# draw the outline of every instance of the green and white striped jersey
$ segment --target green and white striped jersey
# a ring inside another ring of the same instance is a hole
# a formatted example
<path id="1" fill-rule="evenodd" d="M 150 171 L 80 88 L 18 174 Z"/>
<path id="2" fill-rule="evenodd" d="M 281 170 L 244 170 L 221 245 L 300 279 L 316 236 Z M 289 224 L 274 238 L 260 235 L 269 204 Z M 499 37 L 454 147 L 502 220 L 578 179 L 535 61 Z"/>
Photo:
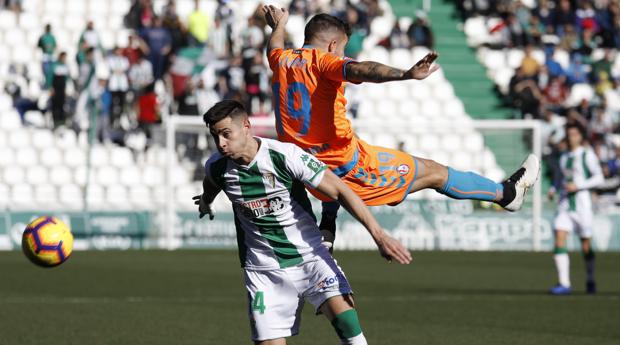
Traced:
<path id="1" fill-rule="evenodd" d="M 560 190 L 559 211 L 587 212 L 592 213 L 592 204 L 591 200 L 590 189 L 595 188 L 604 182 L 604 178 L 602 172 L 597 156 L 591 148 L 580 147 L 573 151 L 564 153 L 560 158 L 560 165 L 563 177 L 563 184 L 574 182 L 579 191 L 573 193 L 569 193 L 564 189 Z"/>
<path id="2" fill-rule="evenodd" d="M 218 153 L 212 156 L 205 164 L 206 175 L 209 181 L 220 188 L 232 202 L 236 226 L 239 255 L 242 267 L 255 270 L 267 270 L 288 267 L 317 259 L 320 252 L 327 251 L 321 244 L 321 235 L 307 195 L 304 184 L 316 188 L 321 181 L 327 167 L 314 157 L 293 144 L 257 137 L 260 143 L 258 151 L 251 163 L 245 167 Z"/>

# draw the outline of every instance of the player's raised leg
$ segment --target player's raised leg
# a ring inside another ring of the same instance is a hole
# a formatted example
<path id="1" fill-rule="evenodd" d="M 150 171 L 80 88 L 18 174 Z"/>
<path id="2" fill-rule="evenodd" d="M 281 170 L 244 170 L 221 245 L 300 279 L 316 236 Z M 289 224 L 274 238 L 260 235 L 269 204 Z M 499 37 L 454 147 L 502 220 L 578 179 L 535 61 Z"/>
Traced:
<path id="1" fill-rule="evenodd" d="M 540 165 L 539 159 L 534 155 L 530 154 L 519 168 L 505 181 L 498 183 L 476 173 L 460 171 L 443 165 L 431 160 L 415 157 L 418 174 L 410 192 L 416 192 L 423 189 L 431 188 L 454 199 L 470 199 L 495 202 L 509 211 L 515 211 L 521 208 L 527 192 L 537 179 L 539 175 Z"/>
<path id="2" fill-rule="evenodd" d="M 561 229 L 556 229 L 554 233 L 555 240 L 554 251 L 554 261 L 558 276 L 558 284 L 550 289 L 549 292 L 554 295 L 566 295 L 571 293 L 570 272 L 570 260 L 568 254 L 566 242 L 568 231 Z M 556 223 L 561 220 L 560 219 L 556 219 Z"/>

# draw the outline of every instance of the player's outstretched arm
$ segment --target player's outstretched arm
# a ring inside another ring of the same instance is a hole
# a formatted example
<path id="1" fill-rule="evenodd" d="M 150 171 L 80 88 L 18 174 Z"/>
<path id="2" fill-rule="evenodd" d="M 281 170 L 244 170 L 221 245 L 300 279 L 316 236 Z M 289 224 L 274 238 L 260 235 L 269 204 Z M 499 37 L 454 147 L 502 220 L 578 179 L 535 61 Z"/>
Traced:
<path id="1" fill-rule="evenodd" d="M 389 81 L 406 80 L 414 79 L 421 80 L 429 76 L 434 72 L 439 69 L 439 65 L 433 63 L 439 55 L 435 52 L 431 52 L 424 57 L 408 70 L 403 70 L 372 61 L 363 61 L 356 63 L 350 63 L 345 66 L 347 80 L 355 83 L 366 82 L 380 83 Z"/>
<path id="2" fill-rule="evenodd" d="M 213 220 L 215 215 L 211 208 L 211 204 L 217 195 L 220 191 L 220 189 L 212 184 L 206 177 L 203 181 L 203 194 L 199 195 L 193 197 L 194 203 L 199 206 L 199 216 L 201 219 L 204 215 L 208 214 L 210 220 Z"/>
<path id="3" fill-rule="evenodd" d="M 357 219 L 368 231 L 376 243 L 382 256 L 389 260 L 395 260 L 402 264 L 408 264 L 412 260 L 411 255 L 407 249 L 398 241 L 390 236 L 383 230 L 362 200 L 333 173 L 327 169 L 324 176 L 316 190 L 336 200 L 347 209 L 347 211 Z"/>
<path id="4" fill-rule="evenodd" d="M 267 46 L 267 50 L 268 54 L 271 50 L 278 48 L 284 49 L 285 36 L 286 34 L 285 27 L 288 20 L 289 13 L 286 9 L 282 8 L 278 8 L 272 5 L 266 5 L 262 7 L 262 8 L 267 24 L 272 28 L 272 32 L 268 41 Z"/>

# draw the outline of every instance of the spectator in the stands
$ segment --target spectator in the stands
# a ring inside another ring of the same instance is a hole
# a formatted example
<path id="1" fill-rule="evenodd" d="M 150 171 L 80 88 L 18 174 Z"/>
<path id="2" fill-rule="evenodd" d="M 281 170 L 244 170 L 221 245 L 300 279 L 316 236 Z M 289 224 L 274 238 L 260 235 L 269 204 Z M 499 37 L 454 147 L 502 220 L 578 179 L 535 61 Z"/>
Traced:
<path id="1" fill-rule="evenodd" d="M 129 73 L 129 78 L 131 87 L 136 99 L 142 94 L 145 88 L 154 82 L 154 78 L 153 67 L 150 61 L 146 59 L 144 53 L 139 51 L 138 56 L 138 61 L 130 68 Z"/>
<path id="2" fill-rule="evenodd" d="M 566 76 L 559 76 L 552 79 L 543 92 L 544 99 L 546 104 L 551 107 L 553 111 L 558 113 L 562 113 L 563 105 L 569 94 L 569 91 L 566 85 Z"/>
<path id="3" fill-rule="evenodd" d="M 54 129 L 66 124 L 66 114 L 65 110 L 67 81 L 70 80 L 70 74 L 69 69 L 66 63 L 66 54 L 64 51 L 59 53 L 59 55 L 53 66 L 52 75 L 53 73 L 51 100 L 51 107 Z"/>
<path id="4" fill-rule="evenodd" d="M 129 83 L 127 75 L 130 66 L 127 58 L 122 55 L 122 49 L 119 47 L 115 47 L 112 54 L 107 57 L 107 63 L 110 70 L 110 74 L 108 82 L 108 88 L 111 94 L 112 101 L 111 114 L 111 125 L 115 128 L 120 128 L 120 121 L 121 117 L 124 113 L 126 98 L 127 93 L 129 89 Z"/>
<path id="5" fill-rule="evenodd" d="M 226 26 L 222 22 L 220 18 L 216 17 L 214 20 L 214 25 L 210 33 L 208 42 L 210 47 L 214 52 L 217 58 L 222 59 L 227 59 L 230 55 L 231 49 L 230 45 L 231 43 L 229 38 L 230 34 Z"/>
<path id="6" fill-rule="evenodd" d="M 94 52 L 94 47 L 88 47 L 85 52 L 84 58 L 78 67 L 77 92 L 81 93 L 88 88 L 90 83 L 95 80 L 96 66 Z"/>
<path id="7" fill-rule="evenodd" d="M 606 103 L 603 98 L 603 100 L 599 106 L 594 108 L 593 115 L 589 125 L 592 135 L 600 139 L 604 139 L 607 135 L 613 133 L 617 130 L 618 126 L 618 114 L 614 112 L 608 110 Z"/>
<path id="8" fill-rule="evenodd" d="M 145 134 L 147 138 L 147 148 L 151 145 L 152 137 L 152 128 L 156 123 L 160 122 L 160 110 L 156 95 L 154 91 L 154 84 L 150 84 L 138 98 L 138 126 Z"/>
<path id="9" fill-rule="evenodd" d="M 355 59 L 363 49 L 363 40 L 368 35 L 368 31 L 364 24 L 360 18 L 360 12 L 353 4 L 347 4 L 345 12 L 345 20 L 351 29 L 351 34 L 348 42 L 345 48 L 345 56 Z M 398 22 L 395 23 L 395 28 L 398 28 L 399 34 L 394 33 L 391 37 L 395 37 L 402 44 L 403 35 L 398 26 Z"/>
<path id="10" fill-rule="evenodd" d="M 555 78 L 556 77 L 564 75 L 564 71 L 561 65 L 558 61 L 555 60 L 554 55 L 555 49 L 552 45 L 545 50 L 545 64 L 547 68 L 548 72 L 550 76 Z"/>
<path id="11" fill-rule="evenodd" d="M 588 66 L 582 63 L 583 58 L 581 54 L 576 53 L 572 55 L 572 60 L 566 72 L 568 80 L 569 85 L 580 83 L 588 83 Z"/>
<path id="12" fill-rule="evenodd" d="M 145 27 L 141 32 L 141 36 L 147 44 L 149 48 L 148 60 L 152 63 L 155 78 L 160 80 L 163 76 L 165 71 L 164 69 L 167 63 L 167 58 L 168 54 L 171 50 L 172 42 L 171 36 L 168 30 L 162 26 L 162 20 L 158 17 L 154 17 L 152 27 Z"/>
<path id="13" fill-rule="evenodd" d="M 551 22 L 555 30 L 559 35 L 563 35 L 565 26 L 568 25 L 573 25 L 576 21 L 576 16 L 574 11 L 572 10 L 571 5 L 569 0 L 560 0 L 559 3 L 553 11 L 551 15 Z"/>
<path id="14" fill-rule="evenodd" d="M 194 0 L 194 9 L 188 18 L 188 22 L 189 40 L 191 45 L 198 46 L 204 46 L 207 40 L 208 36 L 209 20 L 205 12 L 201 11 L 200 6 L 200 0 Z"/>
<path id="15" fill-rule="evenodd" d="M 409 39 L 411 46 L 423 46 L 433 50 L 434 44 L 434 37 L 428 21 L 428 17 L 425 11 L 418 10 L 416 13 L 416 17 L 414 21 L 410 26 L 407 31 L 407 35 Z"/>
<path id="16" fill-rule="evenodd" d="M 98 34 L 94 28 L 94 24 L 93 21 L 88 21 L 86 27 L 80 36 L 78 43 L 78 49 L 76 59 L 79 66 L 85 58 L 86 52 L 89 48 L 93 48 L 95 54 L 99 54 L 103 53 L 103 48 L 102 48 L 100 39 Z"/>
<path id="17" fill-rule="evenodd" d="M 130 65 L 132 66 L 137 63 L 140 59 L 140 55 L 148 55 L 149 51 L 148 45 L 138 35 L 131 33 L 128 37 L 128 43 L 126 47 L 122 49 L 122 55 L 126 57 Z"/>
<path id="18" fill-rule="evenodd" d="M 532 56 L 533 47 L 529 45 L 525 49 L 525 55 L 521 63 L 521 70 L 523 74 L 526 78 L 533 78 L 537 75 L 540 68 L 538 61 Z"/>
<path id="19" fill-rule="evenodd" d="M 152 0 L 133 0 L 130 8 L 128 14 L 124 18 L 124 23 L 126 27 L 137 30 L 147 27 L 152 25 L 152 21 L 155 14 L 152 4 Z"/>
<path id="20" fill-rule="evenodd" d="M 523 118 L 534 118 L 536 119 L 540 117 L 540 108 L 543 97 L 534 79 L 528 78 L 524 75 L 522 69 L 518 68 L 515 74 L 511 79 L 509 86 L 510 93 L 513 106 L 520 110 L 520 116 Z"/>
<path id="21" fill-rule="evenodd" d="M 45 77 L 44 86 L 45 89 L 50 88 L 52 80 L 50 79 L 51 73 L 51 67 L 53 63 L 54 55 L 57 45 L 56 40 L 52 32 L 52 28 L 50 24 L 46 24 L 44 34 L 40 36 L 38 40 L 37 47 L 41 49 L 42 55 L 42 68 L 43 76 Z"/>
<path id="22" fill-rule="evenodd" d="M 246 109 L 251 110 L 251 113 L 265 115 L 267 114 L 264 106 L 270 85 L 269 80 L 269 71 L 263 62 L 263 56 L 262 52 L 257 52 L 254 57 L 252 62 L 245 74 L 245 79 L 247 98 Z M 253 104 L 256 99 L 259 105 L 257 111 Z"/>
<path id="23" fill-rule="evenodd" d="M 31 99 L 27 93 L 29 81 L 27 76 L 27 72 L 23 65 L 17 65 L 11 64 L 9 67 L 8 73 L 5 79 L 4 91 L 12 98 L 13 107 L 17 110 L 23 126 L 28 126 L 29 124 L 25 117 L 26 112 L 31 111 L 36 111 L 44 113 L 45 109 L 40 108 L 36 99 Z"/>

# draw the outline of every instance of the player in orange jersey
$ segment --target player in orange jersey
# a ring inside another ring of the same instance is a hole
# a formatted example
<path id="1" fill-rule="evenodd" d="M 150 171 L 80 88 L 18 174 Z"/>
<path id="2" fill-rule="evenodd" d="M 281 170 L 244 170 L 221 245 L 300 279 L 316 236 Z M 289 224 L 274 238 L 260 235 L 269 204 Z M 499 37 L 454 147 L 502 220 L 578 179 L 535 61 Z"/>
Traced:
<path id="1" fill-rule="evenodd" d="M 268 25 L 273 29 L 267 47 L 268 62 L 273 72 L 273 102 L 276 118 L 276 127 L 279 140 L 294 143 L 321 160 L 369 205 L 397 205 L 410 193 L 429 188 L 455 199 L 468 199 L 492 201 L 511 211 L 520 210 L 527 190 L 535 183 L 539 173 L 539 159 L 533 155 L 528 156 L 521 167 L 508 180 L 498 183 L 472 172 L 463 172 L 447 167 L 432 160 L 415 157 L 400 151 L 371 145 L 356 137 L 346 116 L 344 89 L 345 82 L 361 83 L 366 82 L 380 83 L 390 81 L 417 79 L 425 79 L 440 67 L 433 64 L 438 55 L 433 51 L 406 71 L 371 61 L 358 62 L 344 56 L 344 50 L 351 30 L 346 23 L 328 14 L 316 14 L 306 25 L 304 47 L 297 49 L 284 50 L 285 25 L 288 19 L 288 11 L 265 5 L 263 9 Z M 324 202 L 321 227 L 326 245 L 331 246 L 335 236 L 335 220 L 338 204 Z M 312 192 L 322 200 L 329 201 L 318 193 Z"/>

